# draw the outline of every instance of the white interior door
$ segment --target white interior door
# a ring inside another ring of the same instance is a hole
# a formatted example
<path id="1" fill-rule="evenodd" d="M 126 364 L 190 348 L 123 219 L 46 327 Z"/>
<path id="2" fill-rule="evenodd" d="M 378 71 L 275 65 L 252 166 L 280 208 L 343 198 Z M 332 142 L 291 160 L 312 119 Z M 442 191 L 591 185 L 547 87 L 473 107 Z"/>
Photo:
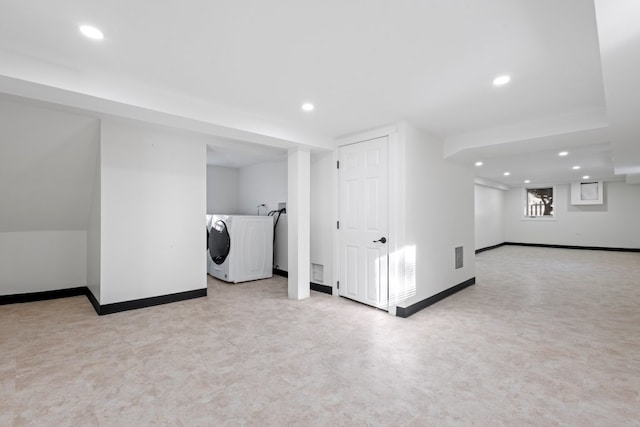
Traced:
<path id="1" fill-rule="evenodd" d="M 339 147 L 338 184 L 339 188 L 338 229 L 338 269 L 339 295 L 383 309 L 388 309 L 388 142 L 388 137 L 375 139 Z"/>

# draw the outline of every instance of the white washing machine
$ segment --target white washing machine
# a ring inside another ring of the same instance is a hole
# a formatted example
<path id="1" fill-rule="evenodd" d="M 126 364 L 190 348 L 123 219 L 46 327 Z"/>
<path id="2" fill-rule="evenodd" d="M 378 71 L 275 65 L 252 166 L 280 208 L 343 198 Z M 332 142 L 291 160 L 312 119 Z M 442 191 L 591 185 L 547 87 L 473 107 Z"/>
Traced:
<path id="1" fill-rule="evenodd" d="M 273 253 L 273 216 L 217 215 L 212 215 L 210 223 L 208 246 L 208 250 L 211 261 L 208 270 L 209 274 L 224 281 L 235 283 L 272 277 Z"/>
<path id="2" fill-rule="evenodd" d="M 210 253 L 209 248 L 209 242 L 210 232 L 212 224 L 212 220 L 213 216 L 212 214 L 207 214 L 206 217 L 206 245 L 207 251 L 206 249 L 207 255 L 206 254 L 207 260 L 207 272 L 210 272 L 211 268 L 211 266 L 213 263 Z"/>

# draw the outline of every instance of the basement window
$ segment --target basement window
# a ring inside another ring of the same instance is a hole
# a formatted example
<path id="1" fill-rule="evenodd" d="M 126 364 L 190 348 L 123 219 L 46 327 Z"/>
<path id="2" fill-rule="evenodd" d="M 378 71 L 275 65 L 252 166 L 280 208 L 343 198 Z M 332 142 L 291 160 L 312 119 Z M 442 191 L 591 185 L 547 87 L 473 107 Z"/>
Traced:
<path id="1" fill-rule="evenodd" d="M 525 218 L 544 218 L 549 219 L 554 218 L 554 187 L 545 187 L 543 188 L 525 188 L 525 199 L 524 214 Z"/>

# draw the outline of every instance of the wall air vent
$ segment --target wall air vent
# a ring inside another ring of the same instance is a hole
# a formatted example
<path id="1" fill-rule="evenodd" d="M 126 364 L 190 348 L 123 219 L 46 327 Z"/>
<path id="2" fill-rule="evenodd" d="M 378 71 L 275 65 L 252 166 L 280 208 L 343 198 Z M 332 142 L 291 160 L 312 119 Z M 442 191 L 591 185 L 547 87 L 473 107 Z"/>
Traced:
<path id="1" fill-rule="evenodd" d="M 463 267 L 463 248 L 464 247 L 460 246 L 455 248 L 455 269 L 459 269 Z"/>
<path id="2" fill-rule="evenodd" d="M 312 263 L 312 278 L 313 282 L 320 284 L 324 284 L 324 270 L 323 265 Z"/>

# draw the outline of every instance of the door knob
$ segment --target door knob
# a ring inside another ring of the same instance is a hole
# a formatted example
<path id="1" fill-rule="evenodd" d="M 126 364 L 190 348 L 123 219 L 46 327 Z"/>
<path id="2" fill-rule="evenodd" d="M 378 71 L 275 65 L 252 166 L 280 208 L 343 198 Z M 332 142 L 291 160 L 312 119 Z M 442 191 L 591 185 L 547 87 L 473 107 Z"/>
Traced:
<path id="1" fill-rule="evenodd" d="M 383 244 L 387 242 L 387 241 L 386 237 L 382 237 L 378 240 L 373 241 L 374 243 L 378 242 L 383 243 Z"/>

